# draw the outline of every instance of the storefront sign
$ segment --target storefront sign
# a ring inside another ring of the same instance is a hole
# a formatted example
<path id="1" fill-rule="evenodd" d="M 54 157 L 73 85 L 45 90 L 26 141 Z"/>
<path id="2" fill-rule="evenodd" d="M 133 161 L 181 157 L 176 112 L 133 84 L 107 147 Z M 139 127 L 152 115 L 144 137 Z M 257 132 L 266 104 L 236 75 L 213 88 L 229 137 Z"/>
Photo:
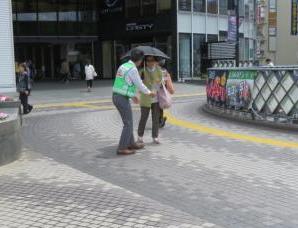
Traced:
<path id="1" fill-rule="evenodd" d="M 150 23 L 146 24 L 130 23 L 128 24 L 126 24 L 126 31 L 137 31 L 152 30 L 154 26 L 154 24 Z"/>
<path id="2" fill-rule="evenodd" d="M 123 10 L 123 4 L 121 0 L 104 0 L 103 2 L 102 0 L 101 8 L 102 10 L 100 11 L 102 15 L 107 15 L 122 12 Z"/>
<path id="3" fill-rule="evenodd" d="M 231 70 L 229 73 L 226 87 L 227 93 L 227 98 L 226 102 L 227 106 L 234 107 L 238 109 L 244 108 L 246 109 L 250 108 L 251 102 L 251 96 L 254 83 L 254 81 L 257 75 L 257 71 L 246 71 Z"/>

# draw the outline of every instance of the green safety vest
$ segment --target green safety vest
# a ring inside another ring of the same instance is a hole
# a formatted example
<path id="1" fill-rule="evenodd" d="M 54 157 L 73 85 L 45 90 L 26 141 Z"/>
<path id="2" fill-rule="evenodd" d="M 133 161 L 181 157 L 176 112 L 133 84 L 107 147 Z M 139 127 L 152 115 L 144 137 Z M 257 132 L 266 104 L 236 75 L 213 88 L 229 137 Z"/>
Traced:
<path id="1" fill-rule="evenodd" d="M 133 63 L 129 62 L 127 62 L 120 66 L 120 68 L 124 68 L 124 70 L 120 72 L 125 72 L 122 74 L 117 74 L 114 83 L 113 88 L 113 92 L 124 96 L 130 97 L 130 98 L 135 96 L 136 94 L 136 87 L 134 84 L 130 85 L 129 85 L 125 79 L 130 70 L 132 70 L 135 66 Z"/>

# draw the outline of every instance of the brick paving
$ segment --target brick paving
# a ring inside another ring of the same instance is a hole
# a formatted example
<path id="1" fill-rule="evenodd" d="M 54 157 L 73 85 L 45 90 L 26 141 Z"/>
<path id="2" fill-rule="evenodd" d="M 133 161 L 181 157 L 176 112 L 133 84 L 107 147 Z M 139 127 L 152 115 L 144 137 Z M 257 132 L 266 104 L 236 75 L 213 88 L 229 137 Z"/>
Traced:
<path id="1" fill-rule="evenodd" d="M 1 228 L 8 227 L 24 228 L 41 227 L 39 228 L 62 227 L 68 228 L 73 227 L 105 227 L 109 228 L 124 227 L 124 228 L 133 227 L 139 228 L 146 227 L 166 227 L 170 228 L 179 227 L 209 228 L 208 227 L 220 228 L 214 224 L 206 222 L 175 209 L 122 188 L 111 184 L 98 178 L 94 177 L 48 158 L 27 150 L 22 159 L 9 165 L 0 168 L 0 224 Z"/>
<path id="2" fill-rule="evenodd" d="M 132 216 L 130 211 L 125 215 L 129 218 L 138 219 L 161 213 L 163 217 L 158 224 L 148 224 L 144 227 L 171 227 L 171 225 L 179 227 L 195 226 L 204 227 L 249 228 L 298 228 L 298 222 L 298 150 L 264 145 L 205 134 L 182 128 L 168 125 L 161 132 L 162 145 L 152 145 L 150 137 L 150 121 L 145 134 L 146 148 L 135 155 L 126 157 L 120 157 L 115 154 L 121 126 L 119 115 L 115 110 L 89 110 L 85 108 L 37 112 L 25 119 L 23 131 L 24 144 L 30 152 L 25 152 L 31 156 L 0 169 L 0 173 L 8 173 L 0 176 L 0 195 L 8 189 L 14 190 L 16 196 L 21 196 L 26 189 L 45 201 L 53 196 L 52 201 L 63 207 L 69 204 L 82 205 L 97 213 L 105 213 L 93 206 L 92 202 L 97 202 L 98 208 L 102 204 L 110 210 L 110 203 L 100 202 L 107 197 L 116 205 L 120 202 L 125 206 L 127 201 L 122 202 L 122 198 L 128 197 L 138 215 Z M 177 98 L 171 112 L 178 118 L 220 129 L 281 140 L 296 141 L 297 134 L 292 132 L 279 131 L 213 118 L 201 112 L 198 108 L 205 102 L 203 97 Z M 4 194 L 4 201 L 8 205 L 3 208 L 20 208 L 17 214 L 27 213 L 26 221 L 39 211 L 29 213 L 17 203 L 17 199 L 11 199 Z M 195 87 L 186 85 L 181 89 L 181 93 L 196 91 Z M 112 195 L 100 197 L 106 186 L 113 186 L 108 191 Z M 136 127 L 139 116 L 137 109 L 134 113 Z M 55 208 L 51 204 L 44 206 L 54 213 Z M 82 197 L 76 201 L 72 194 Z M 63 203 L 64 198 L 75 201 Z M 84 226 L 91 227 L 86 218 Z M 95 227 L 101 227 L 105 225 L 95 223 Z M 203 87 L 198 87 L 198 91 L 204 91 Z M 76 227 L 84 227 L 81 223 Z M 43 189 L 40 194 L 37 189 Z M 53 221 L 52 217 L 46 219 Z M 48 190 L 53 190 L 57 195 Z M 73 210 L 77 211 L 77 205 Z M 0 212 L 0 218 L 4 217 Z"/>

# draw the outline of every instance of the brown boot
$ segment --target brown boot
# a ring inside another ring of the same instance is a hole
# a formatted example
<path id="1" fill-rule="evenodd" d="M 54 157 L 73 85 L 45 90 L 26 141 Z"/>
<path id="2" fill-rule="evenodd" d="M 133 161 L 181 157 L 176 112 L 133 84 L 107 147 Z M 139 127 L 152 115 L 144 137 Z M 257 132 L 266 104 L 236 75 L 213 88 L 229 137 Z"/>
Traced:
<path id="1" fill-rule="evenodd" d="M 144 143 L 136 143 L 138 142 L 134 143 L 134 144 L 129 146 L 128 148 L 133 150 L 137 150 L 142 149 L 146 146 L 145 145 Z"/>
<path id="2" fill-rule="evenodd" d="M 117 154 L 120 155 L 128 155 L 135 154 L 135 150 L 129 149 L 121 149 L 117 151 Z"/>

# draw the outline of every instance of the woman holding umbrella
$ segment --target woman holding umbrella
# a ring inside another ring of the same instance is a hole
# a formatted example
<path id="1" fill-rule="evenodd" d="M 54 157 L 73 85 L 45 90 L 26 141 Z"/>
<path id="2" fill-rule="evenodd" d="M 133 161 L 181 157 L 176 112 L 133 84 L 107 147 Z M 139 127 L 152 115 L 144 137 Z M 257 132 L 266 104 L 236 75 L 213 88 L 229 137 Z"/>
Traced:
<path id="1" fill-rule="evenodd" d="M 141 113 L 141 117 L 139 122 L 138 131 L 138 142 L 143 144 L 143 137 L 146 125 L 150 111 L 151 109 L 152 121 L 152 133 L 153 143 L 160 144 L 159 137 L 159 126 L 160 110 L 159 103 L 157 97 L 151 97 L 145 94 L 141 94 L 140 99 Z M 158 92 L 161 86 L 163 74 L 160 67 L 157 65 L 156 57 L 152 56 L 145 56 L 145 63 L 144 69 L 140 70 L 140 75 L 143 76 L 143 81 L 146 86 L 151 90 Z"/>

